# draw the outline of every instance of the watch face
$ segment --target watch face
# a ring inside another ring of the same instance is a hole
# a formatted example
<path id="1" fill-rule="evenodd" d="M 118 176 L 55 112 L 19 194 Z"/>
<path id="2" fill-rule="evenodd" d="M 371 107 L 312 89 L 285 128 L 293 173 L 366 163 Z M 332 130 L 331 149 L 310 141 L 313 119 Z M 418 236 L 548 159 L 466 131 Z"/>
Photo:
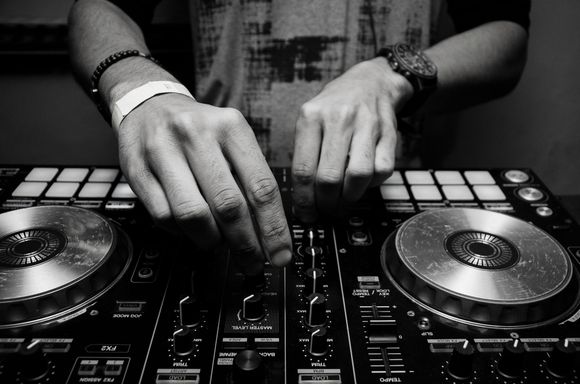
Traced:
<path id="1" fill-rule="evenodd" d="M 437 69 L 433 62 L 422 52 L 418 51 L 408 44 L 398 44 L 393 47 L 393 54 L 397 57 L 399 62 L 403 68 L 418 76 L 428 78 L 435 78 L 437 74 Z"/>

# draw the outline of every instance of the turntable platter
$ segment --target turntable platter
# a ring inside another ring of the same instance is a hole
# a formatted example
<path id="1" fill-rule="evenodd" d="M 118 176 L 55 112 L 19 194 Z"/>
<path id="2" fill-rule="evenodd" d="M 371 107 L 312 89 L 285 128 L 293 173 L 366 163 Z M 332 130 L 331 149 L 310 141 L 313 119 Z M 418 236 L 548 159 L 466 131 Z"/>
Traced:
<path id="1" fill-rule="evenodd" d="M 569 311 L 578 301 L 578 277 L 566 252 L 555 239 L 542 230 L 517 218 L 494 212 L 476 209 L 449 208 L 442 210 L 426 211 L 409 219 L 386 241 L 381 258 L 384 271 L 400 290 L 411 299 L 430 310 L 463 322 L 501 327 L 508 326 L 526 327 L 554 321 Z"/>
<path id="2" fill-rule="evenodd" d="M 8 212 L 0 215 L 0 328 L 19 326 L 39 323 L 63 316 L 88 304 L 109 288 L 120 276 L 127 266 L 130 259 L 129 243 L 110 222 L 99 214 L 81 208 L 60 206 L 42 206 Z"/>

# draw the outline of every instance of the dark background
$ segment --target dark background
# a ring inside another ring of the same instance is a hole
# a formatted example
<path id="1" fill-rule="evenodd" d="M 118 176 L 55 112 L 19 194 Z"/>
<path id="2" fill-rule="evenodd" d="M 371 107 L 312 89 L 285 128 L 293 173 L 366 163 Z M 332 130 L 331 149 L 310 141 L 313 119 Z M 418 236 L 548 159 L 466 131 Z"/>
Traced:
<path id="1" fill-rule="evenodd" d="M 528 62 L 524 75 L 517 89 L 507 97 L 452 115 L 432 119 L 426 141 L 431 167 L 528 167 L 534 169 L 555 193 L 561 195 L 580 195 L 580 77 L 578 73 L 580 60 L 580 1 L 576 0 L 533 1 Z M 90 101 L 73 79 L 66 54 L 66 18 L 72 0 L 0 0 L 0 154 L 0 164 L 16 164 L 109 165 L 117 163 L 116 143 L 112 131 L 101 118 Z M 188 0 L 164 0 L 157 12 L 150 45 L 158 57 L 186 83 L 191 84 L 192 66 L 190 34 L 187 18 Z"/>

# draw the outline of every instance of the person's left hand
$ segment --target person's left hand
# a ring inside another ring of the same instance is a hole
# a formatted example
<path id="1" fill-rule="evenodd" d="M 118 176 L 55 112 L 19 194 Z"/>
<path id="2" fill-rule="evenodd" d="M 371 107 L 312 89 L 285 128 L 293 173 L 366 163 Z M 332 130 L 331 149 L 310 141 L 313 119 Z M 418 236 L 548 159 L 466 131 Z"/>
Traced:
<path id="1" fill-rule="evenodd" d="M 320 93 L 302 106 L 296 127 L 292 176 L 294 189 L 293 196 L 295 214 L 304 222 L 315 221 L 317 213 L 328 214 L 334 212 L 342 198 L 349 203 L 358 200 L 369 186 L 379 184 L 392 174 L 395 162 L 396 132 L 396 113 L 412 95 L 413 89 L 408 80 L 392 70 L 385 59 L 381 57 L 359 63 L 326 85 Z"/>

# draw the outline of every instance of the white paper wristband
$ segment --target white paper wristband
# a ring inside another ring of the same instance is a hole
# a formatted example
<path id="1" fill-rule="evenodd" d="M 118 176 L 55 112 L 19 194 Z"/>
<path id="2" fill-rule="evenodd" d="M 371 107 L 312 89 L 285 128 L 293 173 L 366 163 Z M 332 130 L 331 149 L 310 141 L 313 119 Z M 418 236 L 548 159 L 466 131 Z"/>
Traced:
<path id="1" fill-rule="evenodd" d="M 167 81 L 153 81 L 142 85 L 130 91 L 115 102 L 112 111 L 112 125 L 114 129 L 118 129 L 124 118 L 136 108 L 144 102 L 153 97 L 160 94 L 173 93 L 182 94 L 195 100 L 194 98 L 184 85 L 175 82 Z"/>

